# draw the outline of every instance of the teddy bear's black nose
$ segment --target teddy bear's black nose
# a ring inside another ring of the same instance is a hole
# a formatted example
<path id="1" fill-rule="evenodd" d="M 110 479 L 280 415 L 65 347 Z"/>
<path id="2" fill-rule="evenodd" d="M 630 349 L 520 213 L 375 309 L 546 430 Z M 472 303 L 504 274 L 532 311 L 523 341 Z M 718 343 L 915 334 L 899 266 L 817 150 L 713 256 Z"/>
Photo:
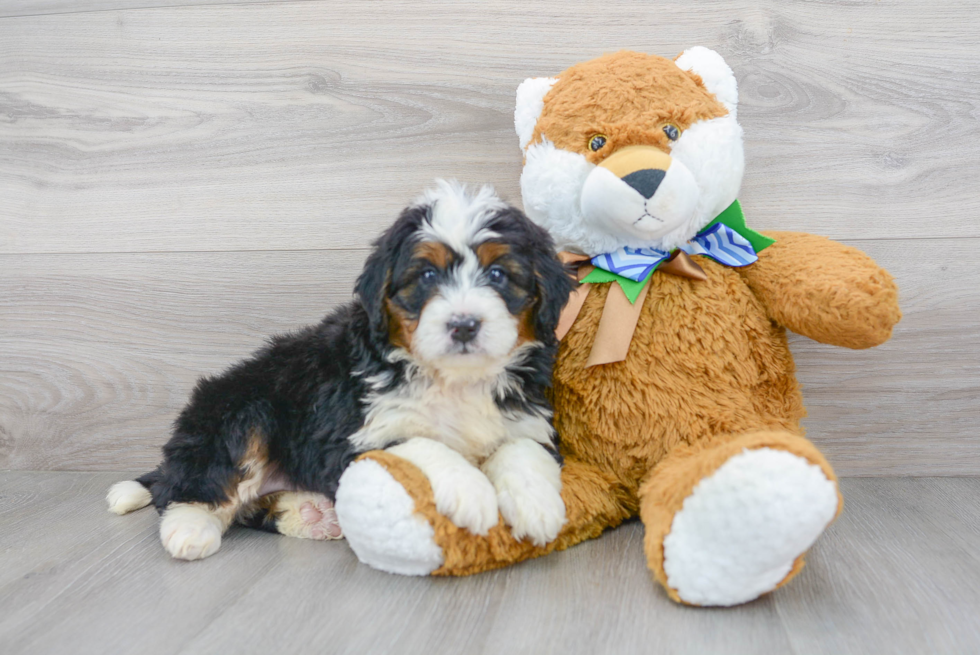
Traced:
<path id="1" fill-rule="evenodd" d="M 654 195 L 665 176 L 666 171 L 657 169 L 642 169 L 624 176 L 622 180 L 641 194 L 644 198 L 649 199 Z"/>

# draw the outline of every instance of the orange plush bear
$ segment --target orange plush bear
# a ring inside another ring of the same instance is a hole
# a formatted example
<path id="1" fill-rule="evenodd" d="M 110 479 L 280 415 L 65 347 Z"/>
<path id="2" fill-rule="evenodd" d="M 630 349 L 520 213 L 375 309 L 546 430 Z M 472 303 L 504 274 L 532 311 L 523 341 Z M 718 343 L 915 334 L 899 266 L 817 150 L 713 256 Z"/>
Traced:
<path id="1" fill-rule="evenodd" d="M 521 181 L 526 213 L 550 232 L 575 266 L 581 284 L 558 331 L 564 335 L 554 374 L 555 422 L 565 460 L 561 481 L 567 521 L 556 539 L 543 547 L 514 539 L 502 521 L 483 537 L 458 527 L 437 512 L 429 482 L 413 465 L 386 452 L 369 452 L 344 473 L 336 509 L 349 542 L 362 561 L 381 569 L 408 574 L 462 575 L 492 569 L 578 543 L 638 514 L 646 527 L 645 549 L 649 567 L 672 599 L 694 605 L 732 605 L 749 601 L 785 583 L 803 567 L 803 555 L 842 508 L 834 472 L 819 451 L 805 438 L 799 422 L 805 412 L 785 332 L 787 328 L 821 342 L 864 349 L 887 341 L 900 316 L 893 279 L 863 253 L 821 237 L 792 232 L 758 233 L 748 227 L 737 200 L 744 167 L 742 131 L 736 120 L 737 88 L 733 72 L 716 52 L 697 46 L 672 60 L 625 51 L 579 64 L 552 78 L 528 79 L 518 89 L 515 122 L 526 161 Z"/>

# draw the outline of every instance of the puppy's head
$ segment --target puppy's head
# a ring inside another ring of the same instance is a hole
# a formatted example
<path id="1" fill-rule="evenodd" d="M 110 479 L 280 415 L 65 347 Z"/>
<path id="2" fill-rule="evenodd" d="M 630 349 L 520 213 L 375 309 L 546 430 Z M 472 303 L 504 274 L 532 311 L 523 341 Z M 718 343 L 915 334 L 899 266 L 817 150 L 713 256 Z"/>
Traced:
<path id="1" fill-rule="evenodd" d="M 401 349 L 418 365 L 447 375 L 480 378 L 498 375 L 526 344 L 553 348 L 558 318 L 571 290 L 572 282 L 557 259 L 551 238 L 518 210 L 503 203 L 487 185 L 474 192 L 454 182 L 440 181 L 403 212 L 394 225 L 377 241 L 355 288 L 368 314 L 374 341 L 389 350 Z"/>

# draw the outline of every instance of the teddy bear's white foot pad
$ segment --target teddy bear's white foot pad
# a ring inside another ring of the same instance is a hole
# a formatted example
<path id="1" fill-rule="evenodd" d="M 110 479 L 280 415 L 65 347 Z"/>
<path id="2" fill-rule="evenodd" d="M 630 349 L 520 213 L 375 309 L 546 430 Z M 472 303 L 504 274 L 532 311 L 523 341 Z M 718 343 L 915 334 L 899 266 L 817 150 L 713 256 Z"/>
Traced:
<path id="1" fill-rule="evenodd" d="M 400 484 L 377 462 L 367 459 L 350 464 L 342 476 L 336 496 L 335 509 L 344 535 L 360 561 L 376 569 L 406 575 L 427 575 L 443 564 L 442 550 L 435 542 L 433 529 L 425 518 L 415 513 L 414 501 Z"/>
<path id="2" fill-rule="evenodd" d="M 732 457 L 712 474 L 698 483 L 673 520 L 669 534 L 664 538 L 664 568 L 669 586 L 686 602 L 699 605 L 728 606 L 750 601 L 775 588 L 790 571 L 796 558 L 810 547 L 835 515 L 838 503 L 836 483 L 826 477 L 820 467 L 786 451 L 761 448 L 742 452 Z"/>

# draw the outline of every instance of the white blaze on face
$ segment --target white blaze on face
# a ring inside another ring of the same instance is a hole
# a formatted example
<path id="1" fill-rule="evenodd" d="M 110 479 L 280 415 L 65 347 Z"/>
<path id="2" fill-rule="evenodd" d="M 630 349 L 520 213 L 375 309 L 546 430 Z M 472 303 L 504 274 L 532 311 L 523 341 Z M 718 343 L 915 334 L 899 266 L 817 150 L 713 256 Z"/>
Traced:
<path id="1" fill-rule="evenodd" d="M 463 254 L 463 262 L 453 272 L 448 282 L 440 286 L 436 294 L 425 306 L 412 339 L 412 353 L 421 360 L 442 369 L 457 369 L 475 372 L 485 370 L 488 375 L 496 375 L 501 371 L 518 340 L 517 320 L 509 311 L 500 295 L 485 284 L 475 253 L 468 249 Z M 472 342 L 462 344 L 453 340 L 451 323 L 466 318 L 476 319 L 481 326 Z"/>
<path id="2" fill-rule="evenodd" d="M 442 281 L 421 312 L 410 346 L 412 355 L 422 364 L 446 374 L 454 374 L 466 377 L 488 378 L 500 375 L 518 344 L 518 318 L 510 313 L 503 298 L 490 286 L 476 252 L 481 243 L 499 236 L 485 225 L 505 205 L 488 186 L 471 196 L 461 185 L 441 182 L 438 187 L 424 195 L 421 201 L 431 205 L 430 219 L 423 227 L 419 235 L 420 240 L 438 242 L 451 248 L 459 259 L 450 267 L 448 277 Z M 479 327 L 473 340 L 463 343 L 453 339 L 454 323 L 467 319 L 476 321 Z"/>

